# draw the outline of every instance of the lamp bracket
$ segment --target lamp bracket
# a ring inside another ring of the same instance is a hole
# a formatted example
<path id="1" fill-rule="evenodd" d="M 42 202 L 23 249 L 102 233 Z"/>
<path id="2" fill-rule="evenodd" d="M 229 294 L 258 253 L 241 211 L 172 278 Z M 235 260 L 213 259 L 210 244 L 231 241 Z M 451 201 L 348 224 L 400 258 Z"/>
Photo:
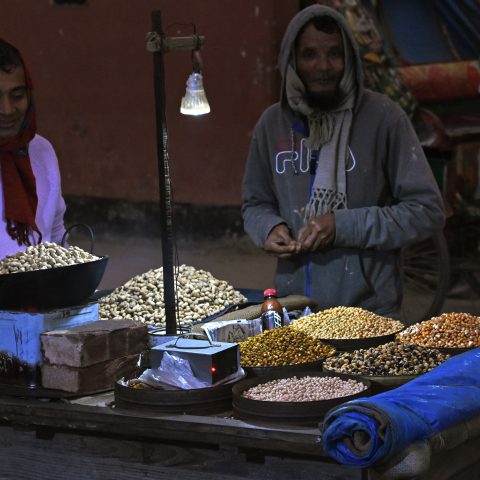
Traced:
<path id="1" fill-rule="evenodd" d="M 148 32 L 146 35 L 146 50 L 153 53 L 161 51 L 161 52 L 165 53 L 176 50 L 198 50 L 203 46 L 205 38 L 204 36 L 193 35 L 184 37 L 165 37 L 156 32 Z"/>

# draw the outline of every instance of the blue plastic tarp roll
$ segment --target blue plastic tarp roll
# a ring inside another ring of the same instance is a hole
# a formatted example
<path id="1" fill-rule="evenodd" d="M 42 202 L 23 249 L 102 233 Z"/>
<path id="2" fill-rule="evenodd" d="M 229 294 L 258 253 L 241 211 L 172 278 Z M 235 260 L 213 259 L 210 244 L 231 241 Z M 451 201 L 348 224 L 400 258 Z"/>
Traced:
<path id="1" fill-rule="evenodd" d="M 339 462 L 343 464 L 364 468 L 388 463 L 412 443 L 428 439 L 434 434 L 480 414 L 480 347 L 453 357 L 429 372 L 393 390 L 367 398 L 363 398 L 348 402 L 328 412 L 322 426 L 322 442 L 325 452 Z"/>

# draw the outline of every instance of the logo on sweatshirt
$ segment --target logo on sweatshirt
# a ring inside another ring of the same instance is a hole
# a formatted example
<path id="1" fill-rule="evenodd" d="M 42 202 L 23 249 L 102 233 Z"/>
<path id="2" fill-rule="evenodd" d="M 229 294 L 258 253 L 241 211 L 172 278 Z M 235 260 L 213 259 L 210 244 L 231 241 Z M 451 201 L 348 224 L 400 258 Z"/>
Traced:
<path id="1" fill-rule="evenodd" d="M 310 161 L 312 157 L 311 150 L 306 145 L 306 140 L 305 138 L 300 141 L 300 148 L 298 152 L 296 147 L 295 150 L 283 150 L 278 152 L 275 157 L 275 169 L 277 173 L 281 175 L 286 173 L 288 169 L 293 173 L 297 174 L 300 173 L 306 173 L 310 171 Z M 356 165 L 356 159 L 350 147 L 348 147 L 347 158 L 345 164 L 346 173 L 352 171 Z"/>
<path id="2" fill-rule="evenodd" d="M 295 151 L 289 150 L 280 151 L 276 154 L 275 161 L 275 169 L 278 174 L 284 174 L 288 167 L 292 172 L 301 173 L 305 173 L 309 171 L 310 149 L 306 145 L 306 140 L 305 138 L 300 141 L 300 149 L 299 153 L 295 147 Z"/>

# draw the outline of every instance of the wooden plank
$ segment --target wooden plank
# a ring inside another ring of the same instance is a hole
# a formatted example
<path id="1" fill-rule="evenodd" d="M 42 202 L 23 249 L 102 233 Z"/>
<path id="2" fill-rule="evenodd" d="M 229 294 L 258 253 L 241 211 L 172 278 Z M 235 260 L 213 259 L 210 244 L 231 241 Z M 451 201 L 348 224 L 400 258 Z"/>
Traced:
<path id="1" fill-rule="evenodd" d="M 453 448 L 446 451 L 440 451 L 432 455 L 428 472 L 418 480 L 428 480 L 432 479 L 439 480 L 447 480 L 451 479 L 460 480 L 480 480 L 480 437 L 478 437 L 464 442 Z"/>
<path id="2" fill-rule="evenodd" d="M 0 478 L 29 478 L 36 480 L 45 477 L 28 476 L 14 460 L 17 456 L 9 451 L 5 434 L 6 424 L 31 430 L 29 439 L 10 443 L 23 454 L 19 456 L 35 472 L 42 468 L 45 456 L 38 460 L 33 452 L 40 446 L 47 449 L 58 442 L 66 443 L 59 449 L 66 452 L 79 442 L 83 446 L 77 450 L 83 452 L 85 443 L 100 442 L 93 451 L 106 457 L 97 467 L 101 475 L 97 477 L 87 469 L 90 476 L 82 476 L 82 460 L 78 465 L 73 461 L 71 475 L 81 479 L 108 478 L 108 469 L 119 469 L 125 476 L 115 476 L 120 479 L 147 478 L 192 478 L 189 466 L 191 462 L 207 470 L 201 478 L 211 480 L 230 479 L 223 473 L 234 464 L 240 473 L 230 478 L 296 478 L 295 476 L 281 477 L 298 461 L 296 468 L 302 471 L 302 479 L 311 478 L 303 474 L 304 467 L 328 472 L 326 465 L 332 465 L 337 473 L 339 467 L 322 450 L 318 428 L 277 425 L 254 425 L 223 415 L 213 416 L 156 414 L 110 408 L 113 397 L 112 391 L 71 400 L 43 400 L 0 396 L 0 437 L 7 448 L 0 449 L 0 464 L 10 476 L 17 470 L 25 476 Z M 480 479 L 480 437 L 460 440 L 452 432 L 444 431 L 444 438 L 433 445 L 433 454 L 428 475 L 420 478 L 442 480 L 458 479 L 467 480 Z M 279 468 L 278 477 L 269 477 L 265 469 L 250 466 L 271 463 L 273 471 Z M 477 433 L 478 423 L 476 418 L 467 431 L 473 436 Z M 69 461 L 55 457 L 48 460 L 52 466 Z M 162 470 L 164 465 L 181 465 L 180 470 Z M 156 464 L 154 470 L 143 466 L 145 459 Z M 128 467 L 116 465 L 119 459 L 133 463 Z M 452 446 L 447 452 L 440 449 L 440 444 Z M 385 478 L 372 471 L 369 478 Z M 35 447 L 29 443 L 33 439 L 41 443 Z M 96 464 L 92 458 L 88 458 L 88 463 Z M 48 479 L 57 479 L 53 473 Z M 350 478 L 339 476 L 331 478 Z"/>
<path id="3" fill-rule="evenodd" d="M 50 427 L 49 428 L 85 431 L 92 431 L 99 434 L 141 438 L 165 439 L 215 445 L 228 445 L 253 449 L 257 448 L 267 450 L 316 456 L 325 456 L 319 438 L 319 430 L 314 428 L 256 426 L 232 418 L 206 417 L 187 415 L 145 415 L 137 411 L 119 410 L 106 407 L 90 406 L 57 402 L 43 402 L 36 400 L 0 397 L 0 415 L 4 421 L 15 424 Z"/>
<path id="4" fill-rule="evenodd" d="M 162 443 L 100 438 L 92 436 L 59 433 L 50 440 L 38 439 L 33 431 L 15 430 L 10 427 L 0 427 L 0 436 L 3 445 L 0 450 L 1 480 L 45 480 L 62 480 L 69 477 L 78 480 L 125 480 L 152 479 L 169 480 L 173 478 L 181 480 L 232 480 L 236 479 L 275 480 L 290 480 L 294 478 L 305 480 L 360 480 L 360 471 L 335 464 L 326 463 L 318 459 L 310 460 L 273 456 L 265 458 L 262 462 L 250 462 L 244 454 L 236 449 L 200 449 Z"/>

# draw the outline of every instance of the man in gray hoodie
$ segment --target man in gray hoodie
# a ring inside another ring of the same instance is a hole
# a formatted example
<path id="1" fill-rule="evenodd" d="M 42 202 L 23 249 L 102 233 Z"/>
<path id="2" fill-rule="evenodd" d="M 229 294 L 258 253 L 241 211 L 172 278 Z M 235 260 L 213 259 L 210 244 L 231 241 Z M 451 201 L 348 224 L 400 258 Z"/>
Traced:
<path id="1" fill-rule="evenodd" d="M 278 257 L 275 285 L 280 295 L 303 294 L 314 298 L 322 309 L 338 306 L 356 306 L 384 315 L 399 317 L 402 292 L 399 258 L 400 249 L 409 244 L 429 237 L 443 228 L 444 212 L 440 193 L 411 123 L 403 110 L 386 96 L 364 89 L 361 60 L 351 30 L 342 15 L 329 7 L 314 5 L 300 11 L 289 23 L 282 42 L 279 60 L 282 82 L 280 102 L 267 108 L 255 126 L 243 182 L 243 214 L 245 230 L 257 245 Z"/>

